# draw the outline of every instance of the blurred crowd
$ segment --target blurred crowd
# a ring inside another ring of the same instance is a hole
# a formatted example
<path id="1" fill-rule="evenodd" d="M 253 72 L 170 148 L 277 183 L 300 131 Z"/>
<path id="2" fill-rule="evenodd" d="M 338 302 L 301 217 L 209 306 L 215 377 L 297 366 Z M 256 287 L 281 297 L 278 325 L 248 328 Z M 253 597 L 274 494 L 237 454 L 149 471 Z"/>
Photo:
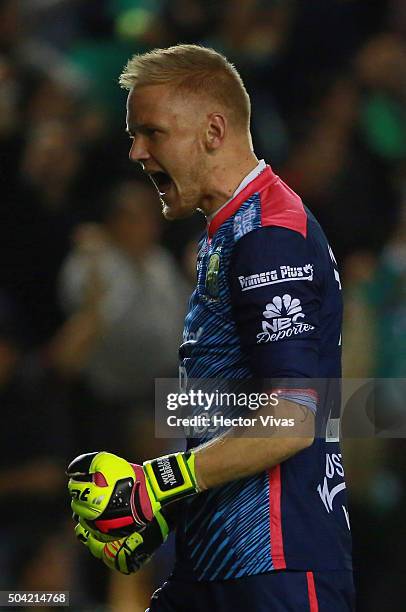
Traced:
<path id="1" fill-rule="evenodd" d="M 171 449 L 168 440 L 154 439 L 153 418 L 154 378 L 177 376 L 177 352 L 187 300 L 193 284 L 196 239 L 205 226 L 204 218 L 194 217 L 174 224 L 162 223 L 158 198 L 137 168 L 129 163 L 125 126 L 125 94 L 117 85 L 118 76 L 129 55 L 159 46 L 189 41 L 215 47 L 237 65 L 251 95 L 253 108 L 252 129 L 255 149 L 300 195 L 322 223 L 341 266 L 346 307 L 344 331 L 344 374 L 351 378 L 405 378 L 406 359 L 406 4 L 401 0 L 96 0 L 0 0 L 0 397 L 2 424 L 0 431 L 0 589 L 70 589 L 73 610 L 143 611 L 150 593 L 170 565 L 171 544 L 140 575 L 130 578 L 110 575 L 74 543 L 64 483 L 66 461 L 84 450 L 106 449 L 141 461 Z M 403 440 L 363 440 L 345 441 L 360 612 L 375 612 L 387 605 L 390 591 L 391 612 L 403 611 L 406 592 L 403 578 L 402 519 L 406 507 L 405 484 L 406 464 Z"/>

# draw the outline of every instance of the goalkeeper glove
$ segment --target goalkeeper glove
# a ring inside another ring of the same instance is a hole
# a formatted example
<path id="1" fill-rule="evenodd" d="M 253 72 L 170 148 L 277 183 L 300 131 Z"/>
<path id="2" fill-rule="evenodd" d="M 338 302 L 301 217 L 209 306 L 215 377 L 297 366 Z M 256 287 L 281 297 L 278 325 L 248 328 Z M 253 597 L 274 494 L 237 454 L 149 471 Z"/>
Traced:
<path id="1" fill-rule="evenodd" d="M 125 460 L 113 454 L 105 452 L 96 452 L 82 455 L 73 460 L 68 467 L 67 474 L 70 478 L 68 487 L 72 500 L 71 505 L 74 515 L 78 516 L 82 525 L 100 540 L 109 541 L 127 536 L 135 531 L 141 532 L 165 505 L 198 492 L 194 468 L 194 452 L 176 453 L 145 462 L 143 466 L 129 463 Z"/>
<path id="2" fill-rule="evenodd" d="M 75 526 L 75 533 L 79 540 L 83 542 L 95 557 L 102 560 L 110 569 L 116 570 L 124 574 L 129 574 L 137 571 L 150 560 L 153 554 L 166 539 L 169 532 L 169 526 L 162 514 L 158 512 L 155 518 L 142 533 L 135 532 L 127 537 L 118 540 L 107 542 L 102 542 L 95 537 L 79 523 Z"/>

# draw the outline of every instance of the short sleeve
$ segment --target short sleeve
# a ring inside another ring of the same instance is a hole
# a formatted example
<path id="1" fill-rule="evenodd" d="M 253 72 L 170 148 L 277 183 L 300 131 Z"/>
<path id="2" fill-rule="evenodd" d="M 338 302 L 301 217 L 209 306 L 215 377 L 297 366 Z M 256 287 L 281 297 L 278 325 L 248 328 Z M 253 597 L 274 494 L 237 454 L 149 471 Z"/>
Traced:
<path id="1" fill-rule="evenodd" d="M 260 378 L 317 378 L 320 335 L 320 314 L 322 275 L 308 240 L 299 233 L 282 227 L 262 227 L 247 234 L 235 244 L 230 264 L 230 287 L 234 316 L 243 351 L 248 356 L 253 376 Z"/>

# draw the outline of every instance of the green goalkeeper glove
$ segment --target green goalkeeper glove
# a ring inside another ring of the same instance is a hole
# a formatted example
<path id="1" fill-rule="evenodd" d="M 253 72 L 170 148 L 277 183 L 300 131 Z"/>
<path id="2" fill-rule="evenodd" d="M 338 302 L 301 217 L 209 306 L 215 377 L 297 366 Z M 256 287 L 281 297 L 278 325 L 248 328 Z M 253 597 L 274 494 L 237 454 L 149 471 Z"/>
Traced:
<path id="1" fill-rule="evenodd" d="M 102 560 L 110 569 L 116 570 L 124 574 L 130 574 L 137 571 L 150 560 L 153 554 L 166 539 L 169 532 L 169 526 L 162 514 L 158 512 L 155 519 L 144 530 L 142 534 L 135 532 L 127 537 L 118 540 L 107 542 L 102 542 L 95 537 L 79 523 L 75 526 L 75 533 L 79 540 L 83 542 L 95 557 Z"/>
<path id="2" fill-rule="evenodd" d="M 168 504 L 198 492 L 194 467 L 194 453 L 176 453 L 145 462 L 143 466 L 130 463 L 114 454 L 103 452 L 96 452 L 82 455 L 73 460 L 68 467 L 67 474 L 70 478 L 68 488 L 72 499 L 71 506 L 81 525 L 100 540 L 107 541 L 116 540 L 129 535 L 136 531 L 140 532 L 153 521 L 159 511 Z"/>

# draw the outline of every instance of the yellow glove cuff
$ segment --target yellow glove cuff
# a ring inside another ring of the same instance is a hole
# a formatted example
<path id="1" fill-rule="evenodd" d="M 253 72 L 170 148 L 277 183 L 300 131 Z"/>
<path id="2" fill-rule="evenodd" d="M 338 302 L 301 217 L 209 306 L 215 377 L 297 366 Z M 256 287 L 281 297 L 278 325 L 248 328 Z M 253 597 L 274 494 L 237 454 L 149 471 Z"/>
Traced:
<path id="1" fill-rule="evenodd" d="M 179 452 L 148 461 L 144 462 L 143 466 L 149 486 L 157 502 L 163 505 L 189 495 L 196 494 L 198 490 L 195 473 L 195 456 L 193 452 L 184 453 Z"/>

